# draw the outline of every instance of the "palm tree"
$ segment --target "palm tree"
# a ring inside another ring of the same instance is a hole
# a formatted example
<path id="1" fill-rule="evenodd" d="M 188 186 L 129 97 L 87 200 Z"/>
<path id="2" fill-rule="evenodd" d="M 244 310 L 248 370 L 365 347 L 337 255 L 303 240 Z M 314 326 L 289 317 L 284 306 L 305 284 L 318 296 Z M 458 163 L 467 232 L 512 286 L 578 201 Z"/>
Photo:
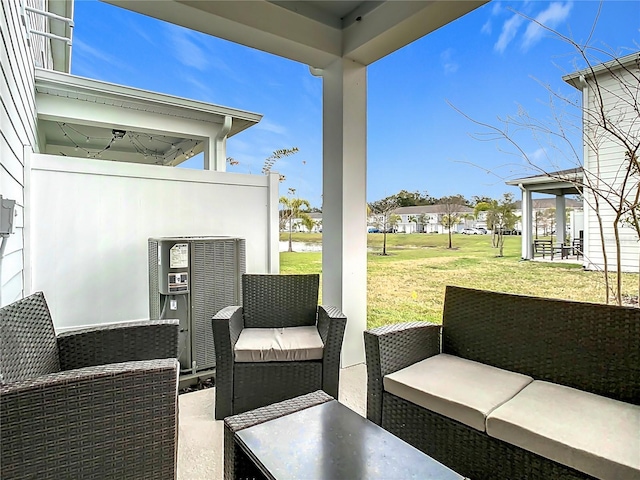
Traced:
<path id="1" fill-rule="evenodd" d="M 288 242 L 288 252 L 293 252 L 292 243 L 293 221 L 297 218 L 304 220 L 309 217 L 308 212 L 310 208 L 310 204 L 306 199 L 294 198 L 283 196 L 279 198 L 279 203 L 284 207 L 282 211 L 282 218 L 288 225 L 289 235 Z"/>

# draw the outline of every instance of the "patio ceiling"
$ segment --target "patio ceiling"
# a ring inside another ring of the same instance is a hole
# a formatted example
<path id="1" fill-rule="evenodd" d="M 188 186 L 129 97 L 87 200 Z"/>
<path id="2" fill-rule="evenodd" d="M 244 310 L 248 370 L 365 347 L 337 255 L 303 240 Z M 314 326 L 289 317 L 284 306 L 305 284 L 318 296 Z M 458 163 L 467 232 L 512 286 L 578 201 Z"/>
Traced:
<path id="1" fill-rule="evenodd" d="M 56 155 L 138 163 L 175 166 L 207 149 L 207 144 L 214 142 L 226 119 L 230 119 L 225 136 L 230 137 L 260 122 L 261 115 L 245 111 L 94 80 L 36 68 L 35 80 L 36 102 L 41 152 Z"/>
<path id="2" fill-rule="evenodd" d="M 102 0 L 108 3 L 237 43 L 301 62 L 315 68 L 323 69 L 340 57 L 368 65 L 471 11 L 487 2 L 487 0 L 347 1 L 287 1 L 265 0 L 231 1 L 181 0 Z"/>

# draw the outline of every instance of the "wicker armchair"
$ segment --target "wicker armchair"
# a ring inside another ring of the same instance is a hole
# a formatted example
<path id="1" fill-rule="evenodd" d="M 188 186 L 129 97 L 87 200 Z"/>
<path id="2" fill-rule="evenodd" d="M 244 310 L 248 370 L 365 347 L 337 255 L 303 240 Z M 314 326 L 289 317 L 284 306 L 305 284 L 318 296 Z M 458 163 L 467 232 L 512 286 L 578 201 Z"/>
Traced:
<path id="1" fill-rule="evenodd" d="M 346 321 L 346 317 L 336 307 L 318 306 L 319 275 L 266 275 L 245 274 L 242 278 L 242 292 L 243 306 L 231 306 L 223 309 L 212 318 L 216 358 L 216 395 L 215 418 L 220 419 L 318 390 L 322 390 L 337 399 L 340 357 Z M 284 329 L 282 328 L 315 326 L 321 339 L 321 358 L 310 360 L 280 361 L 236 361 L 236 345 L 242 332 L 253 329 Z"/>
<path id="2" fill-rule="evenodd" d="M 0 309 L 0 420 L 1 430 L 0 453 L 0 477 L 4 479 L 52 479 L 71 478 L 118 479 L 175 478 L 177 443 L 177 401 L 178 369 L 177 354 L 178 320 L 128 323 L 68 332 L 56 336 L 48 307 L 43 294 L 39 292 Z"/>

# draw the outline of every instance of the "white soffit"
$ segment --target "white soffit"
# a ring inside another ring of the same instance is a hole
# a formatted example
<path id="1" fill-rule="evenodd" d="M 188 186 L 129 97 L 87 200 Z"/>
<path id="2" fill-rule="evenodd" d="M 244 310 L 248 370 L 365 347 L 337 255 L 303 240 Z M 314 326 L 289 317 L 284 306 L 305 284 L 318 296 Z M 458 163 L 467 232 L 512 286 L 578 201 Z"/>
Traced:
<path id="1" fill-rule="evenodd" d="M 227 135 L 232 136 L 259 122 L 263 115 L 226 107 L 89 79 L 44 69 L 35 69 L 36 108 L 38 116 L 38 131 L 42 153 L 118 161 L 167 165 L 176 165 L 203 151 L 207 142 L 212 142 L 227 118 L 231 117 L 231 129 Z"/>
<path id="2" fill-rule="evenodd" d="M 294 1 L 256 0 L 234 1 L 184 0 L 102 0 L 108 3 L 175 24 L 300 62 L 316 68 L 324 68 L 340 57 L 351 59 L 364 65 L 368 65 L 458 18 L 484 4 L 488 0 L 447 0 L 325 1 Z"/>
<path id="3" fill-rule="evenodd" d="M 233 119 L 231 130 L 228 136 L 232 136 L 262 120 L 262 115 L 255 113 L 193 100 L 95 80 L 43 69 L 35 68 L 35 84 L 36 94 L 46 94 L 131 109 L 157 113 L 164 115 L 210 122 L 215 123 L 222 123 L 224 117 L 229 116 Z"/>

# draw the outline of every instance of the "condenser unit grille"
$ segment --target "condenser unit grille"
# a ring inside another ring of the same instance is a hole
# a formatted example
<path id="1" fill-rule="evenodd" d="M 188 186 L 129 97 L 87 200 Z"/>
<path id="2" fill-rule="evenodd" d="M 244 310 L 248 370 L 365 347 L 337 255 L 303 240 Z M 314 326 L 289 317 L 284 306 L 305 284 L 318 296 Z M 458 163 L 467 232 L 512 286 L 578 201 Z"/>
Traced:
<path id="1" fill-rule="evenodd" d="M 181 372 L 193 373 L 214 368 L 216 364 L 212 324 L 212 316 L 224 307 L 241 304 L 241 276 L 246 270 L 246 251 L 244 239 L 228 237 L 214 238 L 198 237 L 167 237 L 149 239 L 148 247 L 149 273 L 149 301 L 150 318 L 156 318 L 172 312 L 162 312 L 162 296 L 159 292 L 160 271 L 158 255 L 161 248 L 163 253 L 168 252 L 170 247 L 178 243 L 189 243 L 189 277 L 190 287 L 187 295 L 189 300 L 187 318 L 180 317 L 181 334 L 190 347 L 180 351 Z"/>
<path id="2" fill-rule="evenodd" d="M 244 239 L 230 239 L 213 241 L 193 241 L 192 246 L 192 289 L 191 294 L 192 306 L 191 336 L 193 360 L 196 362 L 198 370 L 215 367 L 215 351 L 211 319 L 215 313 L 227 306 L 240 304 L 240 276 L 245 270 Z"/>
<path id="3" fill-rule="evenodd" d="M 160 318 L 160 301 L 158 273 L 158 242 L 155 240 L 149 240 L 148 243 L 149 277 L 149 290 L 150 312 L 150 319 L 156 319 Z"/>

